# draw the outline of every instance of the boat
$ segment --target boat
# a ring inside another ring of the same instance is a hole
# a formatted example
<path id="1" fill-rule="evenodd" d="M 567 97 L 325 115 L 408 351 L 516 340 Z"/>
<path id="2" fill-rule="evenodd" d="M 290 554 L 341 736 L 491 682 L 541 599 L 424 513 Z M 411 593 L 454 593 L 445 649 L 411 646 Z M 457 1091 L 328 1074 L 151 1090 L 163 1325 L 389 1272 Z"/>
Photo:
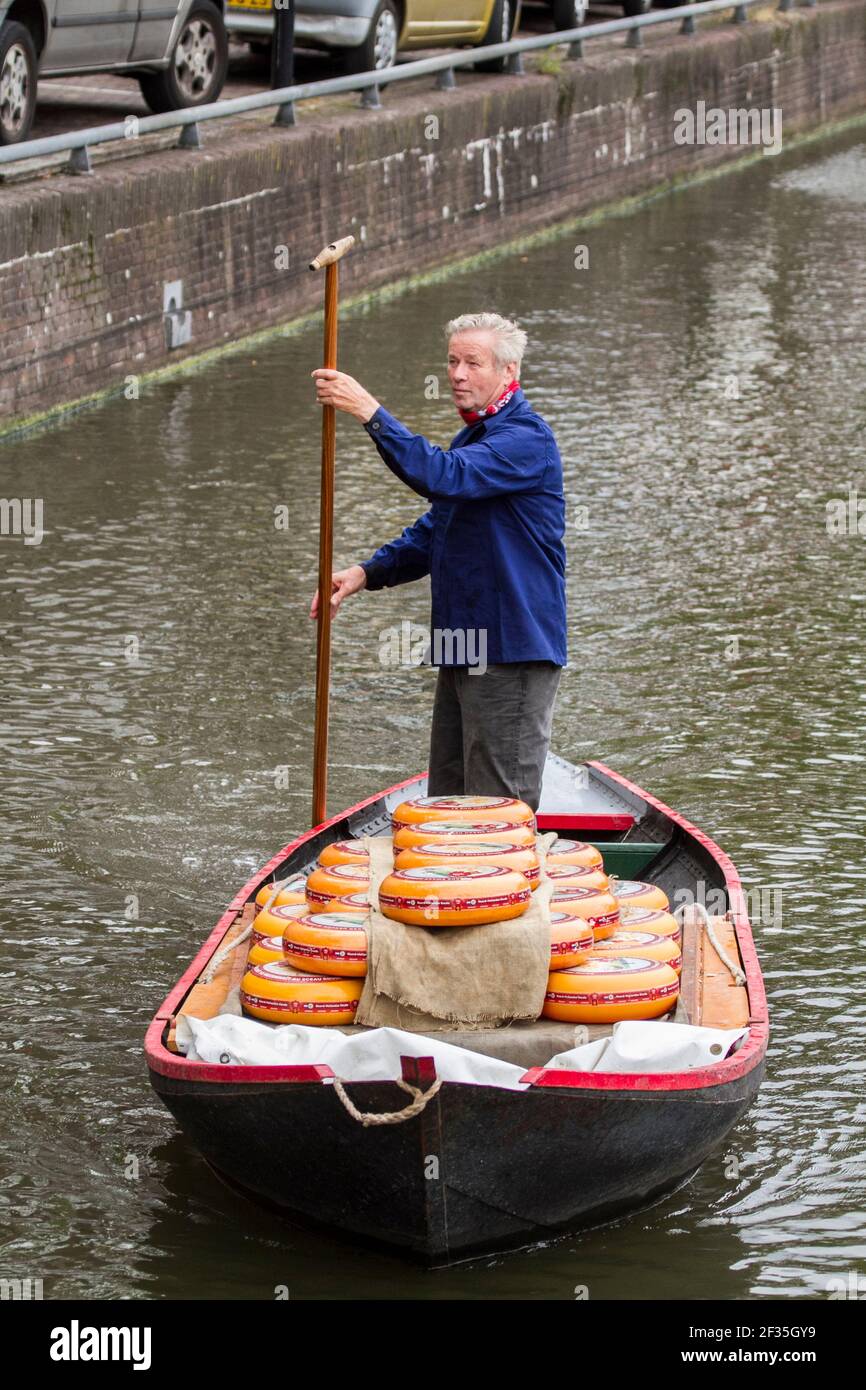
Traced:
<path id="1" fill-rule="evenodd" d="M 227 950 L 251 923 L 260 887 L 308 873 L 330 841 L 390 834 L 390 813 L 404 798 L 426 794 L 426 774 L 401 782 L 318 824 L 273 856 L 240 890 L 152 1019 L 144 1044 L 152 1085 L 192 1145 L 229 1186 L 297 1223 L 386 1249 L 433 1267 L 537 1244 L 647 1208 L 683 1185 L 726 1140 L 754 1099 L 764 1074 L 769 1029 L 765 994 L 742 886 L 732 861 L 705 833 L 631 781 L 596 760 L 577 766 L 551 753 L 545 766 L 537 829 L 578 836 L 600 847 L 608 872 L 657 884 L 672 902 L 712 900 L 711 932 L 705 930 L 707 913 L 684 912 L 682 990 L 674 1019 L 706 1027 L 747 1030 L 736 1049 L 709 1065 L 687 1071 L 625 1074 L 552 1070 L 544 1063 L 574 1045 L 574 1028 L 544 1019 L 481 1032 L 443 1033 L 443 1040 L 525 1066 L 522 1090 L 442 1081 L 422 1110 L 399 1124 L 363 1125 L 340 1103 L 340 1082 L 327 1065 L 241 1066 L 190 1061 L 176 1049 L 176 1018 L 184 1010 L 211 1017 L 243 972 L 246 949 Z M 396 1112 L 407 1106 L 407 1085 L 425 1094 L 437 1081 L 432 1058 L 404 1057 L 399 1081 L 347 1082 L 342 1089 L 358 1112 Z M 586 1030 L 590 1041 L 611 1031 L 598 1024 Z M 428 1180 L 434 1156 L 439 1180 Z M 210 965 L 214 979 L 201 982 Z"/>

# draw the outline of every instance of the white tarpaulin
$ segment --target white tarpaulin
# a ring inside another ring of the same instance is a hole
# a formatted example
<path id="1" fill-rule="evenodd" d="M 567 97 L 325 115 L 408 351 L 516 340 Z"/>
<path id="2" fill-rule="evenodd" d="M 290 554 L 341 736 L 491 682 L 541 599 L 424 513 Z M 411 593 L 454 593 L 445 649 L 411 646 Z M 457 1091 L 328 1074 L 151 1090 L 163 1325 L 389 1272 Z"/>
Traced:
<path id="1" fill-rule="evenodd" d="M 724 1059 L 737 1041 L 747 1036 L 748 1028 L 725 1030 L 658 1021 L 626 1021 L 614 1026 L 613 1035 L 558 1054 L 546 1065 L 552 1069 L 618 1073 L 678 1072 L 708 1066 Z"/>
<path id="2" fill-rule="evenodd" d="M 448 1081 L 518 1090 L 527 1089 L 519 1082 L 525 1068 L 423 1035 L 392 1028 L 378 1028 L 352 1037 L 335 1029 L 293 1025 L 275 1026 L 226 1013 L 205 1021 L 182 1015 L 177 1020 L 177 1044 L 188 1059 L 228 1065 L 297 1065 L 326 1064 L 344 1081 L 392 1080 L 401 1077 L 400 1056 L 433 1056 L 437 1075 Z M 557 1055 L 545 1064 L 552 1069 L 602 1072 L 679 1072 L 721 1061 L 749 1029 L 722 1030 L 656 1021 L 618 1023 L 610 1036 Z"/>

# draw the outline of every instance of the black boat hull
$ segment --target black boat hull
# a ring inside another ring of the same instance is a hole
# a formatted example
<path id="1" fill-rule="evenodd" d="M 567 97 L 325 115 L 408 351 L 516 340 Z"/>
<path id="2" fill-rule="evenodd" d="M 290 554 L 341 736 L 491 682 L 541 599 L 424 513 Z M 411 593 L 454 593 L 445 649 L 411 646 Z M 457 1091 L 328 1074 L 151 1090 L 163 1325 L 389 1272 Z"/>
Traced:
<path id="1" fill-rule="evenodd" d="M 445 1083 L 421 1115 L 398 1125 L 364 1128 L 346 1112 L 329 1084 L 211 1086 L 153 1076 L 157 1091 L 196 1148 L 232 1186 L 301 1222 L 384 1246 L 431 1265 L 514 1248 L 601 1223 L 650 1204 L 679 1187 L 725 1139 L 753 1099 L 763 1076 L 763 1062 L 726 1086 L 671 1093 L 534 1088 L 522 1092 Z M 391 1082 L 349 1085 L 348 1091 L 359 1110 L 400 1110 L 407 1096 Z"/>

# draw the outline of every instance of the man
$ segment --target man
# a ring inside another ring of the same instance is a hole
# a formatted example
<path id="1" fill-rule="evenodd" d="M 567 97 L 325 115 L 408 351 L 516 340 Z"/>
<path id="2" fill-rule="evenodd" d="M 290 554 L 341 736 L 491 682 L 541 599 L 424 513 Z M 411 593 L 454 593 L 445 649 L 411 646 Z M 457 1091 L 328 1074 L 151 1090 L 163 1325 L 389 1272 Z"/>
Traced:
<path id="1" fill-rule="evenodd" d="M 430 576 L 432 595 L 432 663 L 439 667 L 432 721 L 428 793 L 517 796 L 537 810 L 560 670 L 567 662 L 563 483 L 560 457 L 551 428 L 533 411 L 519 387 L 519 371 L 528 336 L 516 324 L 494 313 L 462 315 L 448 323 L 448 374 L 454 402 L 465 423 L 446 451 L 409 430 L 348 374 L 324 368 L 314 370 L 318 399 L 361 420 L 387 466 L 409 487 L 432 502 L 431 509 L 368 560 L 332 575 L 331 611 L 334 616 L 345 598 L 365 588 L 374 590 Z M 310 617 L 317 616 L 318 594 L 313 599 Z"/>

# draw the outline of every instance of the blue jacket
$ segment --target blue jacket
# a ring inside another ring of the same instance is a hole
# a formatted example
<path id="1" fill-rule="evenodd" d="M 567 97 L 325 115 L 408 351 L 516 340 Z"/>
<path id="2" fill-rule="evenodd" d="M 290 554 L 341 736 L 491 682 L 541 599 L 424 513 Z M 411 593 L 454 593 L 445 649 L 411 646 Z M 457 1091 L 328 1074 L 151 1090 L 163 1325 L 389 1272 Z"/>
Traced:
<path id="1" fill-rule="evenodd" d="M 567 661 L 564 528 L 565 508 L 561 460 L 552 430 L 533 410 L 519 388 L 507 405 L 496 414 L 460 430 L 447 450 L 431 444 L 380 407 L 365 426 L 387 466 L 409 487 L 432 502 L 430 510 L 364 563 L 367 589 L 377 590 L 431 575 L 433 665 L 476 665 L 479 639 L 471 635 L 485 631 L 487 664 L 544 660 L 564 667 Z M 446 637 L 436 646 L 436 633 L 463 632 L 468 656 Z"/>

